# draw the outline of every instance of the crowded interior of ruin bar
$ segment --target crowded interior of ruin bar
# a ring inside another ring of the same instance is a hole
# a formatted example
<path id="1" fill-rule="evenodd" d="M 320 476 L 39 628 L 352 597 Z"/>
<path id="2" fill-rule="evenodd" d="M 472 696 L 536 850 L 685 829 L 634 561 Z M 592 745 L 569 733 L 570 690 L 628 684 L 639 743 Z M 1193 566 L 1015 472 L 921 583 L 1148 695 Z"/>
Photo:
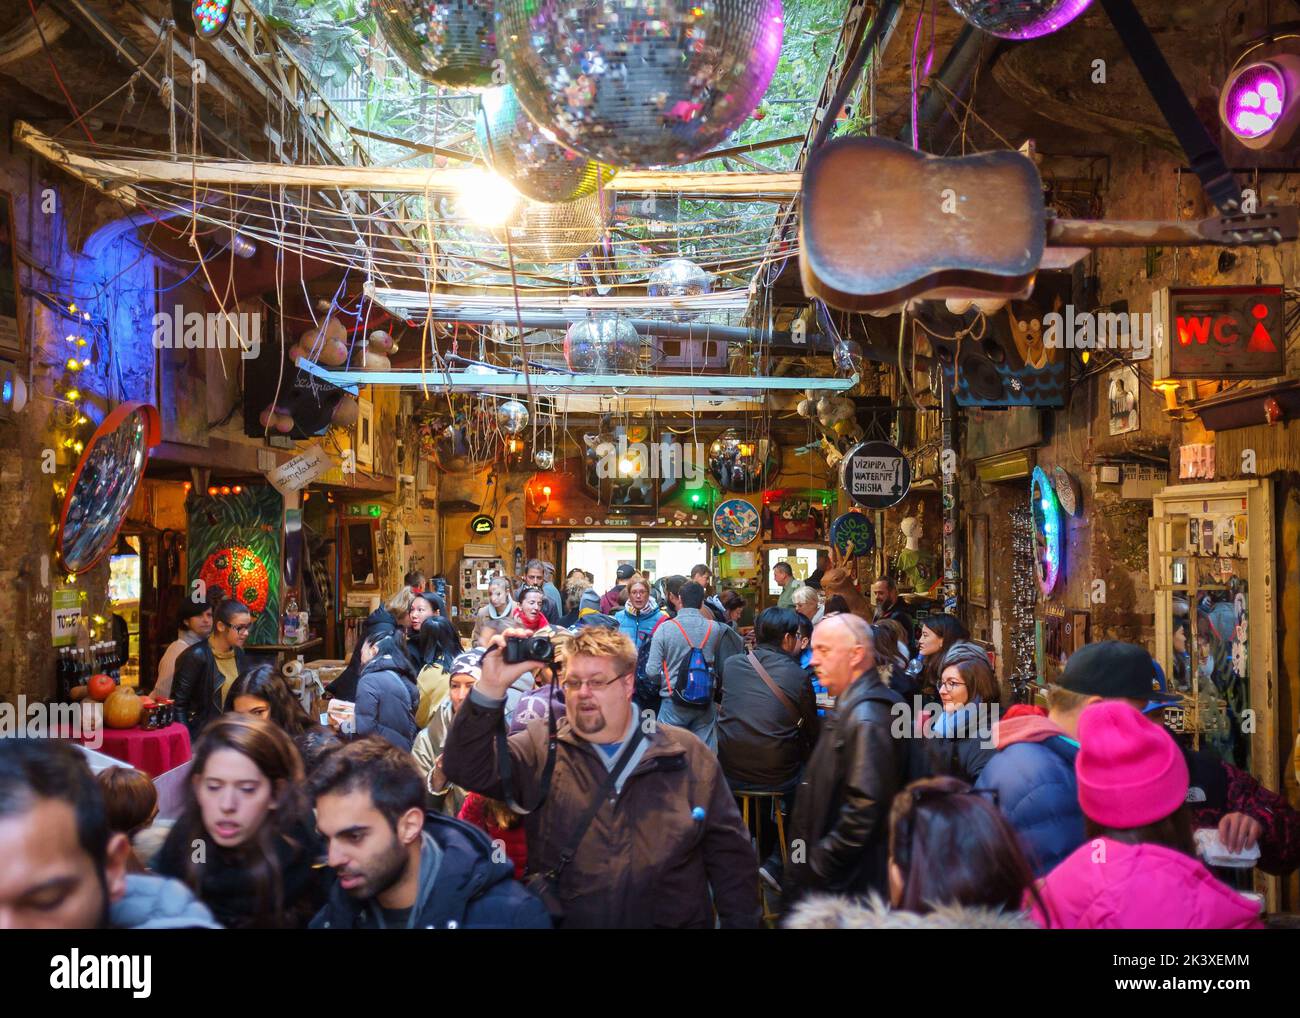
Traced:
<path id="1" fill-rule="evenodd" d="M 1025 929 L 1042 952 L 1071 928 L 1113 931 L 1075 942 L 1092 989 L 1241 989 L 1286 975 L 1276 930 L 1300 927 L 1300 282 L 1300 134 L 1300 2 L 1268 0 L 11 0 L 0 7 L 0 656 L 0 927 L 99 931 L 106 939 L 50 941 L 22 972 L 40 987 L 183 995 L 181 943 L 144 932 L 162 929 L 388 930 L 765 929 L 750 949 L 797 929 Z M 278 936 L 275 951 L 312 951 L 304 933 Z M 1181 944 L 1125 931 L 1199 931 Z"/>

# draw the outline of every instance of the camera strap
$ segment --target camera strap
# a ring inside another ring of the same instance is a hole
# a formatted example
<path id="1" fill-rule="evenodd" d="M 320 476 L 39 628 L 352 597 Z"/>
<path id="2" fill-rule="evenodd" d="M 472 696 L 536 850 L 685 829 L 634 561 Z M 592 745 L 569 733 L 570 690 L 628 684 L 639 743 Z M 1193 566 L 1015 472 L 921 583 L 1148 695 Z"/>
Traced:
<path id="1" fill-rule="evenodd" d="M 503 789 L 503 799 L 510 810 L 521 815 L 526 815 L 539 808 L 547 799 L 556 762 L 558 746 L 555 692 L 557 684 L 554 680 L 549 684 L 548 699 L 548 741 L 547 756 L 540 782 L 539 797 L 533 807 L 525 808 L 515 800 L 512 793 L 513 777 L 513 762 L 508 743 L 508 724 L 503 710 L 501 724 L 497 734 L 497 761 Z"/>

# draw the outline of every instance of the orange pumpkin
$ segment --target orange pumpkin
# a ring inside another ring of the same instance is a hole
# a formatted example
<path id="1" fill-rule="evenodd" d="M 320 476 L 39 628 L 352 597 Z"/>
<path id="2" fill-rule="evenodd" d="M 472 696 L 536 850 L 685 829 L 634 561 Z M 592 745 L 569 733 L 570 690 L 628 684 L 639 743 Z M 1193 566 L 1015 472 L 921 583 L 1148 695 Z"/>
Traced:
<path id="1" fill-rule="evenodd" d="M 143 707 L 141 700 L 132 687 L 121 687 L 109 696 L 104 705 L 104 718 L 106 726 L 117 729 L 125 729 L 135 727 L 139 722 Z"/>

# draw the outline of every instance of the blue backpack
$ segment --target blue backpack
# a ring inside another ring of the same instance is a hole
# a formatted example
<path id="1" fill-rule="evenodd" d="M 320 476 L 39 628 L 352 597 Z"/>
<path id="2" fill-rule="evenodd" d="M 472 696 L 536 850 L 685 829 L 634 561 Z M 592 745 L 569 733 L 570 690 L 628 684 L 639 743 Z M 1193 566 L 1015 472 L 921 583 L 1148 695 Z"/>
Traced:
<path id="1" fill-rule="evenodd" d="M 707 646 L 712 627 L 710 622 L 700 648 L 692 645 L 679 621 L 673 619 L 691 649 L 679 668 L 676 683 L 668 679 L 670 696 L 678 705 L 694 708 L 707 707 L 714 699 L 715 681 L 713 671 L 702 649 Z M 664 670 L 667 679 L 667 667 L 665 663 Z"/>

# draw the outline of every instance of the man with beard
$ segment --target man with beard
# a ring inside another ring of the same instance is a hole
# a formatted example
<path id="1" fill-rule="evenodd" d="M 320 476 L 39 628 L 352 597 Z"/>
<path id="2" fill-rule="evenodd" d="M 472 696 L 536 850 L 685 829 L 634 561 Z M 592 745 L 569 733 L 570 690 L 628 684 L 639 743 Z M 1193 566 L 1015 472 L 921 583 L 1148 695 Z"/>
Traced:
<path id="1" fill-rule="evenodd" d="M 209 911 L 181 881 L 145 874 L 130 874 L 127 867 L 132 848 L 126 834 L 110 832 L 101 791 L 81 751 L 67 743 L 48 740 L 0 739 L 0 929 L 154 929 L 221 928 Z"/>
<path id="2" fill-rule="evenodd" d="M 551 928 L 551 921 L 541 902 L 513 879 L 513 866 L 479 828 L 424 808 L 424 782 L 411 756 L 381 738 L 367 737 L 331 752 L 321 761 L 311 778 L 318 828 L 328 847 L 328 864 L 338 876 L 326 904 L 309 925 L 314 929 Z"/>
<path id="3" fill-rule="evenodd" d="M 483 659 L 481 677 L 453 722 L 444 751 L 443 767 L 450 781 L 525 811 L 530 881 L 565 928 L 713 928 L 716 919 L 723 928 L 758 926 L 757 859 L 716 757 L 690 731 L 660 723 L 648 712 L 643 720 L 632 707 L 636 653 L 630 638 L 615 630 L 590 625 L 563 642 L 560 662 L 567 717 L 558 721 L 553 755 L 548 723 L 538 719 L 507 739 L 501 735 L 506 690 L 521 672 L 542 667 L 541 661 L 506 664 L 502 650 L 508 637 L 527 634 L 517 629 L 495 637 Z"/>

